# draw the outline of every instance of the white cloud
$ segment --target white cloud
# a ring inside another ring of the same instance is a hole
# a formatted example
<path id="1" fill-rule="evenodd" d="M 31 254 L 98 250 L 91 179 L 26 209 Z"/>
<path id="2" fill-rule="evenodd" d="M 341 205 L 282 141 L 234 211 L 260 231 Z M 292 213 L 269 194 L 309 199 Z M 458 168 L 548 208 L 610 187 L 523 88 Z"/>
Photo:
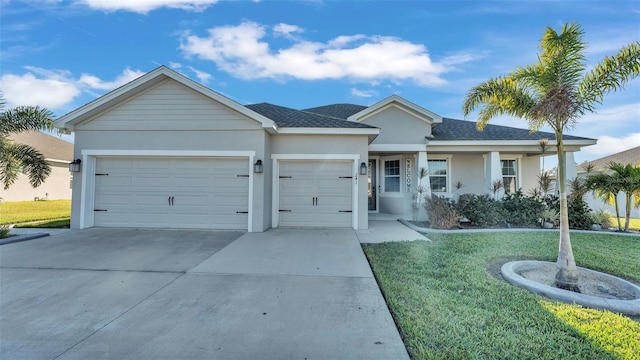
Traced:
<path id="1" fill-rule="evenodd" d="M 19 75 L 10 73 L 4 74 L 0 77 L 0 89 L 8 107 L 13 107 L 21 105 L 37 105 L 45 107 L 51 110 L 60 109 L 72 103 L 76 98 L 84 93 L 91 94 L 93 90 L 109 91 L 126 83 L 145 73 L 127 68 L 112 81 L 106 81 L 90 74 L 82 74 L 79 78 L 75 78 L 71 72 L 64 70 L 52 70 L 25 65 L 26 73 Z"/>
<path id="2" fill-rule="evenodd" d="M 378 92 L 374 90 L 362 90 L 355 88 L 351 88 L 351 95 L 358 97 L 363 97 L 367 98 L 371 97 L 378 96 Z"/>
<path id="3" fill-rule="evenodd" d="M 3 96 L 7 103 L 6 106 L 9 108 L 21 105 L 37 105 L 52 109 L 60 107 L 73 101 L 74 98 L 80 94 L 80 91 L 76 85 L 62 79 L 54 77 L 46 78 L 38 78 L 32 73 L 27 73 L 23 75 L 5 74 L 0 77 L 0 86 Z"/>
<path id="4" fill-rule="evenodd" d="M 214 62 L 218 68 L 242 79 L 274 78 L 279 79 L 295 78 L 305 80 L 334 79 L 347 79 L 370 82 L 377 80 L 385 80 L 397 83 L 410 81 L 422 86 L 431 86 L 442 85 L 446 81 L 440 76 L 453 68 L 443 63 L 433 62 L 424 45 L 412 43 L 395 37 L 356 35 L 338 37 L 323 43 L 291 38 L 292 46 L 275 49 L 264 39 L 268 34 L 266 27 L 254 22 L 244 22 L 236 26 L 222 26 L 209 29 L 207 36 L 201 37 L 187 32 L 182 36 L 180 48 L 187 57 L 195 57 Z M 294 25 L 279 24 L 277 34 L 296 32 L 296 34 L 304 30 Z M 472 58 L 457 57 L 455 63 L 461 63 Z"/>
<path id="5" fill-rule="evenodd" d="M 588 154 L 592 155 L 596 158 L 603 157 L 629 149 L 640 145 L 640 132 L 632 133 L 619 137 L 615 137 L 606 135 L 600 136 L 596 145 L 585 147 L 582 151 Z"/>
<path id="6" fill-rule="evenodd" d="M 303 32 L 303 29 L 295 25 L 291 25 L 283 23 L 281 23 L 273 27 L 274 35 L 278 36 L 282 36 L 288 38 L 293 38 L 293 33 L 299 33 Z"/>
<path id="7" fill-rule="evenodd" d="M 164 7 L 181 9 L 191 11 L 200 12 L 219 1 L 217 0 L 78 0 L 78 3 L 84 4 L 92 8 L 109 12 L 121 10 L 141 13 L 145 14 L 153 10 Z"/>
<path id="8" fill-rule="evenodd" d="M 196 76 L 200 81 L 201 83 L 207 85 L 210 80 L 212 77 L 212 75 L 206 72 L 196 69 L 191 66 L 188 66 L 189 70 L 191 70 Z"/>
<path id="9" fill-rule="evenodd" d="M 143 71 L 137 70 L 133 70 L 127 67 L 123 71 L 120 75 L 117 76 L 115 80 L 111 81 L 105 81 L 93 75 L 89 74 L 82 74 L 79 80 L 78 79 L 79 84 L 85 85 L 92 89 L 99 90 L 111 90 L 121 86 L 145 74 Z"/>
<path id="10" fill-rule="evenodd" d="M 174 69 L 178 69 L 182 68 L 182 64 L 181 63 L 169 61 L 169 66 Z"/>

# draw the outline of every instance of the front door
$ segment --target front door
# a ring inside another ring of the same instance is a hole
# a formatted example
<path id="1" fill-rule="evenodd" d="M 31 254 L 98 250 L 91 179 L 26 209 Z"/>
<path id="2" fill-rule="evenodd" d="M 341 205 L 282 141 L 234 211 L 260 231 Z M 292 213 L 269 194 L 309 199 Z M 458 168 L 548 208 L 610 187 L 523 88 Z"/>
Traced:
<path id="1" fill-rule="evenodd" d="M 376 182 L 377 174 L 377 161 L 374 159 L 369 159 L 368 168 L 368 211 L 377 211 L 377 180 Z"/>

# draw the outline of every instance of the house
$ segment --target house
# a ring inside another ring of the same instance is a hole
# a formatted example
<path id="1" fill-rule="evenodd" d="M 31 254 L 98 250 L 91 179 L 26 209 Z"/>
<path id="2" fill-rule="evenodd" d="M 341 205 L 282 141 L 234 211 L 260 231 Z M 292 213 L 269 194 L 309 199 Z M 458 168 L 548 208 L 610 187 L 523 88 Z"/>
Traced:
<path id="1" fill-rule="evenodd" d="M 29 181 L 28 176 L 23 173 L 19 174 L 17 181 L 7 190 L 0 186 L 0 199 L 7 202 L 22 201 L 71 199 L 71 176 L 68 169 L 68 164 L 73 160 L 73 144 L 56 137 L 37 131 L 25 131 L 9 135 L 9 139 L 16 143 L 29 145 L 39 151 L 44 157 L 51 169 L 51 173 L 44 182 L 36 188 L 32 187 Z"/>
<path id="2" fill-rule="evenodd" d="M 592 167 L 591 172 L 598 172 L 609 171 L 608 167 L 610 163 L 619 163 L 624 165 L 629 164 L 636 165 L 640 164 L 640 146 L 627 150 L 581 164 L 577 166 L 577 172 L 579 177 L 587 177 L 587 168 Z M 605 202 L 601 199 L 596 198 L 593 193 L 588 193 L 584 198 L 591 209 L 596 210 L 602 209 L 607 211 L 615 216 L 616 212 L 614 206 Z M 621 217 L 625 217 L 626 199 L 624 192 L 618 195 L 618 205 Z M 631 210 L 631 218 L 640 218 L 640 209 L 632 207 Z"/>
<path id="3" fill-rule="evenodd" d="M 264 103 L 243 106 L 165 67 L 160 67 L 62 117 L 55 123 L 57 127 L 75 133 L 75 158 L 81 159 L 81 170 L 74 178 L 71 227 L 155 227 L 241 229 L 258 233 L 272 227 L 335 227 L 368 228 L 369 214 L 376 212 L 410 216 L 412 200 L 419 184 L 438 195 L 453 196 L 455 182 L 462 181 L 465 192 L 486 193 L 494 180 L 504 180 L 511 190 L 535 188 L 539 168 L 540 138 L 555 139 L 551 133 L 532 133 L 523 129 L 490 125 L 482 132 L 476 131 L 474 122 L 444 118 L 395 94 L 371 106 L 337 104 L 300 110 Z M 566 156 L 575 172 L 573 153 L 596 140 L 566 135 Z M 430 175 L 420 181 L 417 176 L 419 168 L 429 168 Z"/>

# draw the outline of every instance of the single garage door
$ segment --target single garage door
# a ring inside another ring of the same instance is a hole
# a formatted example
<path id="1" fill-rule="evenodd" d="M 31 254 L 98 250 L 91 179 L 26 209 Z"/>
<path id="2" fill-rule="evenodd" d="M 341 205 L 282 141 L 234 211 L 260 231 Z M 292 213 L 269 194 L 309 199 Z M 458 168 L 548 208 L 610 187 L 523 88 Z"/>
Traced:
<path id="1" fill-rule="evenodd" d="M 248 159 L 228 158 L 142 158 L 120 157 L 98 157 L 96 167 L 94 217 L 94 226 L 113 227 L 195 228 L 228 229 L 248 229 L 248 204 L 249 170 Z"/>
<path id="2" fill-rule="evenodd" d="M 290 227 L 352 227 L 352 190 L 353 176 L 352 161 L 279 161 L 279 226 Z"/>

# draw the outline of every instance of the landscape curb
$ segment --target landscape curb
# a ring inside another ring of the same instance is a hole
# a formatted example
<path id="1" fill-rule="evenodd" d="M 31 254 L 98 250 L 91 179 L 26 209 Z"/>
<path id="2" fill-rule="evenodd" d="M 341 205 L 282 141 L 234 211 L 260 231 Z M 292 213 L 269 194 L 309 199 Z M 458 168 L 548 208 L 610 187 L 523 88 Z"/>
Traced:
<path id="1" fill-rule="evenodd" d="M 607 274 L 584 268 L 578 268 L 584 271 L 598 274 L 603 277 L 615 279 L 615 281 L 624 284 L 628 289 L 632 293 L 637 297 L 633 300 L 626 300 L 608 299 L 595 296 L 578 293 L 542 284 L 525 278 L 516 272 L 520 269 L 530 267 L 534 267 L 538 264 L 547 262 L 528 260 L 522 261 L 515 261 L 504 264 L 501 269 L 502 276 L 511 284 L 528 290 L 533 293 L 541 295 L 545 297 L 561 301 L 569 304 L 573 303 L 592 308 L 608 310 L 614 312 L 630 315 L 640 315 L 640 288 L 634 284 L 625 280 Z"/>
<path id="2" fill-rule="evenodd" d="M 47 233 L 33 233 L 31 234 L 27 234 L 12 236 L 8 238 L 2 239 L 0 239 L 0 246 L 3 245 L 19 242 L 36 239 L 48 236 L 51 234 Z"/>

